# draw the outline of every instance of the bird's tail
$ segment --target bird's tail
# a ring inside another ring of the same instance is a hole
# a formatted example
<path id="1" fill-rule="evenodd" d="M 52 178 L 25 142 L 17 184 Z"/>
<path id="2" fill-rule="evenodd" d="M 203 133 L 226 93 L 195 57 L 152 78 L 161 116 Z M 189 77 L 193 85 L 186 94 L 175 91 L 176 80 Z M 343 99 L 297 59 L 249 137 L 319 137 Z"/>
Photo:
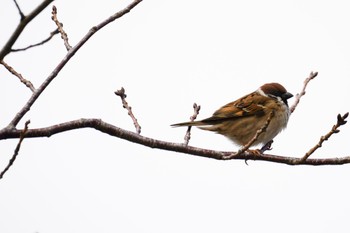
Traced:
<path id="1" fill-rule="evenodd" d="M 189 121 L 191 122 L 186 122 L 174 124 L 170 125 L 173 127 L 177 127 L 188 126 L 201 126 L 206 125 L 208 124 L 201 121 Z"/>

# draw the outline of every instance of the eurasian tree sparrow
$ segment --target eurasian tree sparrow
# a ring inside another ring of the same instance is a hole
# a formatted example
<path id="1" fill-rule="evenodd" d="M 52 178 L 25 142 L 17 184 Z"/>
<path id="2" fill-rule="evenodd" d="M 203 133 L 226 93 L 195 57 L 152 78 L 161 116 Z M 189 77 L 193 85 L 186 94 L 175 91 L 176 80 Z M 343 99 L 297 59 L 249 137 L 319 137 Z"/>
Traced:
<path id="1" fill-rule="evenodd" d="M 287 91 L 280 83 L 268 83 L 263 85 L 255 91 L 233 102 L 227 104 L 216 111 L 211 117 L 198 121 L 186 122 L 171 125 L 176 127 L 181 126 L 198 126 L 200 129 L 212 131 L 223 135 L 227 137 L 235 143 L 242 146 L 246 145 L 251 140 L 252 140 L 258 130 L 263 127 L 272 111 L 271 120 L 265 132 L 262 132 L 252 146 L 260 144 L 264 145 L 269 142 L 287 126 L 288 120 L 290 115 L 290 111 L 288 106 L 287 99 L 291 98 L 293 95 Z"/>

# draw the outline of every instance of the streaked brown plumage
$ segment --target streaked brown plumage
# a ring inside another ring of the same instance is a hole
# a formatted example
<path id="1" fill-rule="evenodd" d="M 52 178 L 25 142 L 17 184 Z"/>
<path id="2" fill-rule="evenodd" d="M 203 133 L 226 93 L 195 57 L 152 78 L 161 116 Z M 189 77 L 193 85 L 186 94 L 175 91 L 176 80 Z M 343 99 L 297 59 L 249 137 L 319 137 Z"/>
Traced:
<path id="1" fill-rule="evenodd" d="M 256 133 L 266 122 L 271 112 L 273 112 L 273 116 L 267 129 L 258 138 L 253 145 L 264 144 L 264 145 L 274 138 L 279 132 L 287 126 L 290 113 L 287 100 L 293 96 L 280 84 L 276 83 L 266 83 L 257 90 L 235 101 L 228 103 L 216 111 L 211 117 L 198 121 L 180 123 L 171 125 L 176 127 L 181 126 L 196 126 L 204 130 L 214 131 L 227 137 L 235 143 L 239 145 L 245 145 L 254 137 Z"/>

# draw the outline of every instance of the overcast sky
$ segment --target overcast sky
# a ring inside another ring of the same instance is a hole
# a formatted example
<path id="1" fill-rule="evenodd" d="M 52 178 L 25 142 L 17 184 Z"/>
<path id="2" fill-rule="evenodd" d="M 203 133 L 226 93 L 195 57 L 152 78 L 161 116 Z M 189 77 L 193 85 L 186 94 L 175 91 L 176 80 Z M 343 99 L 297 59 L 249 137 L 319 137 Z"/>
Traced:
<path id="1" fill-rule="evenodd" d="M 208 117 L 219 107 L 257 89 L 266 82 L 279 82 L 295 95 L 300 91 L 304 80 L 311 71 L 319 71 L 318 77 L 309 84 L 306 95 L 290 119 L 288 128 L 275 138 L 272 154 L 301 157 L 336 123 L 336 114 L 350 111 L 349 96 L 350 58 L 349 1 L 280 1 L 274 0 L 224 1 L 145 0 L 128 14 L 98 32 L 82 47 L 40 97 L 17 127 L 22 128 L 26 120 L 31 119 L 30 128 L 43 127 L 81 118 L 100 118 L 119 127 L 134 131 L 133 124 L 114 92 L 122 86 L 126 89 L 127 99 L 142 127 L 142 135 L 173 142 L 182 142 L 186 128 L 171 128 L 170 124 L 188 120 L 193 111 L 192 106 L 195 101 L 202 106 L 198 119 Z M 63 133 L 47 138 L 25 139 L 15 164 L 0 182 L 0 233 L 147 232 L 151 233 L 180 232 L 349 232 L 350 190 L 348 179 L 350 175 L 350 165 L 314 167 L 310 166 L 290 166 L 266 162 L 250 161 L 248 167 L 242 160 L 220 161 L 143 147 L 90 129 L 82 129 Z M 132 1 L 55 1 L 59 20 L 63 23 L 71 45 L 75 45 L 92 27 L 127 5 Z M 9 54 L 4 60 L 38 87 L 67 53 L 59 35 L 46 45 L 23 52 Z M 5 127 L 28 99 L 32 92 L 0 66 L 0 73 L 0 128 Z M 14 47 L 19 48 L 41 41 L 55 29 L 50 6 L 27 27 Z M 337 157 L 350 155 L 350 125 L 345 125 L 311 157 Z M 19 15 L 12 0 L 3 0 L 0 4 L 0 48 L 6 42 L 19 21 Z M 193 129 L 190 145 L 212 149 L 237 151 L 237 147 L 220 135 Z M 6 166 L 19 139 L 0 141 L 0 171 Z M 42 1 L 18 1 L 26 15 Z"/>

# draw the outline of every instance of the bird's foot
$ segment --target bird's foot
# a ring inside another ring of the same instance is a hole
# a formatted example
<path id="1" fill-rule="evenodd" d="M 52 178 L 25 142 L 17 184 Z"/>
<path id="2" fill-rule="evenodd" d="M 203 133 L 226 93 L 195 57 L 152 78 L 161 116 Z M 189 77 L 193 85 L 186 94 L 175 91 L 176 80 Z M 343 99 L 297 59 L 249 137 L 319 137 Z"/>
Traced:
<path id="1" fill-rule="evenodd" d="M 271 140 L 265 144 L 260 150 L 260 151 L 262 155 L 265 151 L 269 150 L 272 150 L 274 148 L 271 147 L 273 142 L 273 140 Z"/>
<path id="2" fill-rule="evenodd" d="M 262 153 L 261 149 L 255 149 L 253 150 L 247 150 L 246 152 L 253 155 L 255 157 L 262 155 L 263 151 Z"/>

